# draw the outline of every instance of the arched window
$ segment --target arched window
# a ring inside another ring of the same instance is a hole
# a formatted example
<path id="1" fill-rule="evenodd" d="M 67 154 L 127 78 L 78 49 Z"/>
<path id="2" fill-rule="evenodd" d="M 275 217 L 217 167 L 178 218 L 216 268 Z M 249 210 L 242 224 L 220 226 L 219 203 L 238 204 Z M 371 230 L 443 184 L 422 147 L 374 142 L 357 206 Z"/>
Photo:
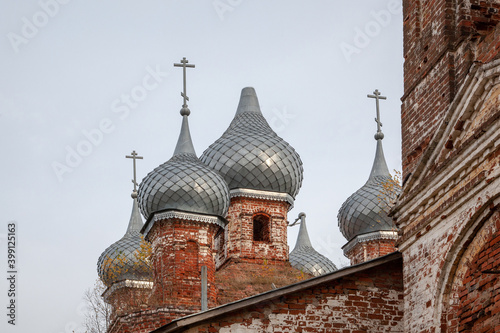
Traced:
<path id="1" fill-rule="evenodd" d="M 253 240 L 256 241 L 260 241 L 269 242 L 270 240 L 270 229 L 269 216 L 262 214 L 258 214 L 253 217 Z"/>

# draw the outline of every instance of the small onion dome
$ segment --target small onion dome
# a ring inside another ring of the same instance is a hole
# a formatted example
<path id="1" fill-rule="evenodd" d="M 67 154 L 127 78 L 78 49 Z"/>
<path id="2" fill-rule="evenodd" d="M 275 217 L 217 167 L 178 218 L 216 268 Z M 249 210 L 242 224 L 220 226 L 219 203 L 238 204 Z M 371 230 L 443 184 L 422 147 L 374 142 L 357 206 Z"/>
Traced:
<path id="1" fill-rule="evenodd" d="M 181 131 L 178 142 L 172 158 L 156 168 L 143 179 L 139 187 L 138 193 L 139 204 L 143 215 L 148 219 L 153 213 L 166 210 L 177 210 L 186 212 L 212 215 L 225 217 L 227 213 L 229 204 L 229 190 L 227 184 L 221 176 L 201 162 L 196 156 L 190 134 L 186 112 L 183 116 Z"/>
<path id="2" fill-rule="evenodd" d="M 303 169 L 301 160 L 296 151 L 273 131 L 261 113 L 259 103 L 254 88 L 248 87 L 243 89 L 235 117 L 224 134 L 203 153 L 200 160 L 221 174 L 229 185 L 230 190 L 239 188 L 286 193 L 295 198 L 301 186 L 303 177 Z"/>
<path id="3" fill-rule="evenodd" d="M 305 214 L 300 212 L 299 216 L 301 220 L 299 232 L 296 244 L 292 252 L 290 253 L 289 258 L 290 264 L 295 268 L 312 275 L 317 276 L 333 272 L 337 270 L 337 267 L 326 257 L 316 251 L 312 246 L 309 238 L 305 221 Z"/>
<path id="4" fill-rule="evenodd" d="M 401 188 L 392 182 L 392 178 L 388 170 L 385 159 L 381 142 L 383 135 L 376 136 L 377 144 L 375 159 L 373 165 L 368 181 L 344 202 L 338 213 L 338 221 L 340 229 L 345 238 L 349 241 L 359 235 L 372 232 L 381 231 L 395 231 L 396 227 L 391 219 L 388 215 L 389 207 L 385 202 L 395 199 L 396 195 L 400 192 Z"/>
<path id="5" fill-rule="evenodd" d="M 106 286 L 110 287 L 113 283 L 125 280 L 152 281 L 152 274 L 151 269 L 147 262 L 150 250 L 149 244 L 144 241 L 140 232 L 143 225 L 138 206 L 137 199 L 134 198 L 132 213 L 128 227 L 124 236 L 105 250 L 98 259 L 97 268 L 99 276 Z"/>

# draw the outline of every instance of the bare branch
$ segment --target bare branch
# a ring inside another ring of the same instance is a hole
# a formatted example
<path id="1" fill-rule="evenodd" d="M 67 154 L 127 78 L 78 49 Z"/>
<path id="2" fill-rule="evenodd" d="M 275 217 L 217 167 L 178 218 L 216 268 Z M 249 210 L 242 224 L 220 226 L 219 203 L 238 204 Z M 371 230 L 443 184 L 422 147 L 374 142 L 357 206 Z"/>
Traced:
<path id="1" fill-rule="evenodd" d="M 106 333 L 108 326 L 109 328 L 111 313 L 111 306 L 104 301 L 101 295 L 105 291 L 106 287 L 100 279 L 97 279 L 95 284 L 93 288 L 87 289 L 84 294 L 84 299 L 87 304 L 87 312 L 85 316 L 85 321 L 86 333 Z"/>

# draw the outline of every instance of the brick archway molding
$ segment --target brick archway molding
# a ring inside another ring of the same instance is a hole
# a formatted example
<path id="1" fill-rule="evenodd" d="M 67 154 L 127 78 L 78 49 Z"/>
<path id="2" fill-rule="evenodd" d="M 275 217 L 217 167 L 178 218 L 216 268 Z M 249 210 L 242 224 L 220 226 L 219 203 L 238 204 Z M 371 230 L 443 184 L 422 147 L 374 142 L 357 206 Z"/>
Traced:
<path id="1" fill-rule="evenodd" d="M 475 214 L 473 214 L 451 247 L 444 261 L 440 276 L 438 282 L 434 314 L 434 323 L 442 323 L 436 332 L 456 332 L 458 328 L 458 318 L 456 311 L 459 304 L 458 291 L 463 284 L 463 280 L 468 268 L 467 264 L 477 256 L 482 248 L 498 230 L 495 221 L 495 217 L 499 218 L 500 212 L 500 193 L 493 197 L 479 207 Z"/>

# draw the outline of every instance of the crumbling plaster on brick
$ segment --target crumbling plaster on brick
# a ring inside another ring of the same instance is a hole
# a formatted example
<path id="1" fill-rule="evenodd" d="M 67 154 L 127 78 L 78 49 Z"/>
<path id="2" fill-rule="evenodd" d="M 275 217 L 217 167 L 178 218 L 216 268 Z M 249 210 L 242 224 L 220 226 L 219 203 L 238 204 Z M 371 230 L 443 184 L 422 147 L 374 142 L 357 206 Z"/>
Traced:
<path id="1" fill-rule="evenodd" d="M 436 130 L 431 143 L 429 143 L 429 148 L 421 158 L 408 181 L 403 189 L 404 196 L 413 189 L 421 174 L 423 177 L 437 157 L 435 155 L 440 153 L 444 148 L 447 138 L 454 129 L 456 122 L 467 113 L 470 115 L 470 110 L 480 97 L 485 87 L 490 79 L 500 76 L 500 60 L 484 65 L 474 65 L 470 70 L 454 100 L 447 108 L 446 115 Z M 428 85 L 425 80 L 422 84 Z"/>
<path id="2" fill-rule="evenodd" d="M 425 198 L 419 199 L 421 205 L 415 204 L 416 208 L 414 212 L 408 217 L 410 223 L 403 224 L 404 229 L 399 240 L 399 249 L 403 249 L 411 244 L 411 240 L 420 237 L 456 210 L 459 209 L 469 201 L 486 200 L 497 192 L 500 181 L 500 156 L 485 159 L 479 164 L 471 163 L 467 169 L 463 169 L 457 177 L 449 177 L 453 179 L 445 186 L 436 185 L 430 188 L 425 192 L 431 197 L 426 203 Z M 453 175 L 452 170 L 449 174 Z M 499 151 L 497 147 L 497 156 Z"/>
<path id="3" fill-rule="evenodd" d="M 401 300 L 401 290 L 381 289 L 370 282 L 368 277 L 361 277 L 361 281 L 357 283 L 350 277 L 346 282 L 323 287 L 318 286 L 316 291 L 308 292 L 299 297 L 295 296 L 262 304 L 220 319 L 215 318 L 208 323 L 201 323 L 185 332 L 299 332 L 303 330 L 326 332 L 358 332 L 362 331 L 377 332 L 403 332 L 401 320 L 403 308 Z M 379 300 L 376 304 L 370 307 L 370 299 Z M 360 289 L 353 289 L 353 283 L 359 284 Z"/>
<path id="4" fill-rule="evenodd" d="M 446 111 L 450 103 L 455 99 L 459 89 L 464 86 L 466 76 L 474 70 L 474 66 L 494 62 L 498 57 L 498 46 L 500 42 L 500 26 L 499 3 L 495 1 L 405 1 L 403 3 L 404 27 L 404 64 L 405 92 L 402 98 L 402 136 L 403 178 L 415 173 L 418 161 L 427 158 L 422 155 L 429 147 L 426 141 L 430 139 L 438 128 L 436 126 L 446 120 Z M 432 80 L 432 76 L 437 74 L 440 80 Z M 418 111 L 413 107 L 418 103 Z M 430 136 L 423 136 L 425 131 Z"/>
<path id="5" fill-rule="evenodd" d="M 457 236 L 455 241 L 448 252 L 441 268 L 441 273 L 438 278 L 436 292 L 434 296 L 435 301 L 434 308 L 434 320 L 436 323 L 443 319 L 447 321 L 447 328 L 451 325 L 448 318 L 443 316 L 450 308 L 458 304 L 458 289 L 463 286 L 463 278 L 472 260 L 478 256 L 479 252 L 482 248 L 494 234 L 498 232 L 497 224 L 500 214 L 500 194 L 495 199 L 491 199 L 482 209 L 473 214 Z"/>
<path id="6" fill-rule="evenodd" d="M 484 222 L 484 216 L 491 214 L 490 209 L 498 205 L 500 198 L 497 187 L 496 194 L 489 192 L 482 192 L 477 200 L 465 203 L 444 220 L 440 221 L 426 232 L 425 237 L 416 238 L 411 245 L 404 248 L 403 255 L 404 261 L 405 305 L 405 326 L 408 331 L 423 331 L 432 329 L 440 326 L 441 309 L 443 302 L 442 297 L 445 289 L 445 282 L 452 278 L 453 273 L 452 269 L 453 261 L 452 257 L 457 256 L 462 249 L 467 246 L 467 235 L 474 236 L 474 225 Z M 481 197 L 489 198 L 482 201 Z"/>
<path id="7" fill-rule="evenodd" d="M 457 180 L 462 180 L 464 174 L 473 170 L 482 161 L 486 158 L 484 154 L 500 147 L 500 124 L 494 123 L 487 129 L 487 133 L 480 136 L 459 152 L 461 158 L 454 158 L 445 165 L 446 170 L 441 170 L 431 176 L 432 168 L 435 167 L 436 161 L 442 151 L 446 150 L 445 145 L 451 132 L 453 132 L 459 119 L 468 119 L 465 115 L 472 115 L 468 110 L 472 105 L 476 104 L 482 93 L 486 84 L 500 75 L 500 60 L 493 63 L 485 65 L 478 70 L 467 80 L 469 84 L 465 85 L 455 102 L 451 104 L 448 112 L 447 121 L 443 123 L 430 144 L 433 148 L 426 151 L 414 173 L 403 188 L 403 192 L 397 204 L 392 213 L 401 228 L 405 228 L 408 220 L 412 220 L 421 215 L 423 209 L 427 209 L 431 205 L 435 205 L 434 201 L 440 198 L 443 193 L 451 188 Z"/>
<path id="8" fill-rule="evenodd" d="M 224 232 L 225 239 L 223 252 L 225 256 L 217 255 L 217 269 L 223 266 L 226 262 L 232 258 L 264 259 L 269 260 L 287 261 L 289 249 L 287 242 L 287 214 L 290 204 L 285 201 L 267 200 L 255 198 L 243 197 L 236 197 L 231 199 L 231 202 L 227 218 L 230 222 L 226 226 Z M 257 214 L 264 214 L 269 216 L 269 241 L 253 241 L 253 217 Z"/>

